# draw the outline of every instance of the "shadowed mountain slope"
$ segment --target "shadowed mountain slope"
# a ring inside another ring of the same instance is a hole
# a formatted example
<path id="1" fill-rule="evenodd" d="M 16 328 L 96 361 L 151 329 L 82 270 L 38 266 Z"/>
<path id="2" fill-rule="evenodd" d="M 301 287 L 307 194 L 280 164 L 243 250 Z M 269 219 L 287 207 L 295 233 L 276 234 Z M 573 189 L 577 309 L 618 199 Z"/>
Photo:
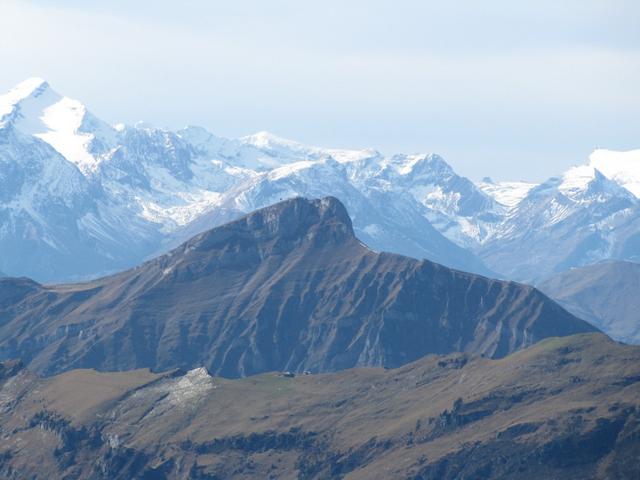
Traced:
<path id="1" fill-rule="evenodd" d="M 270 373 L 238 380 L 214 379 L 204 369 L 156 374 L 143 370 L 121 373 L 102 373 L 78 369 L 44 380 L 12 363 L 0 369 L 0 477 L 10 479 L 88 478 L 97 479 L 177 479 L 266 478 L 425 479 L 637 479 L 640 475 L 640 348 L 617 344 L 600 333 L 547 339 L 498 361 L 462 354 L 427 357 L 398 369 L 353 369 L 337 373 L 289 378 Z"/>
<path id="2" fill-rule="evenodd" d="M 615 339 L 629 343 L 640 344 L 640 264 L 620 261 L 608 261 L 585 267 L 576 268 L 554 276 L 540 284 L 539 288 L 557 301 L 569 311 L 588 321 Z"/>
<path id="3" fill-rule="evenodd" d="M 369 250 L 354 235 L 347 211 L 337 199 L 330 197 L 318 200 L 292 199 L 255 212 L 239 220 L 198 235 L 166 255 L 118 275 L 83 284 L 43 286 L 26 279 L 0 279 L 0 358 L 21 358 L 35 370 L 48 374 L 85 366 L 102 370 L 125 370 L 146 367 L 157 370 L 205 365 L 214 375 L 237 377 L 273 370 L 333 371 L 356 366 L 400 366 L 430 353 L 471 352 L 499 358 L 544 338 L 596 330 L 590 325 L 574 317 L 534 288 L 456 271 L 434 263 Z"/>

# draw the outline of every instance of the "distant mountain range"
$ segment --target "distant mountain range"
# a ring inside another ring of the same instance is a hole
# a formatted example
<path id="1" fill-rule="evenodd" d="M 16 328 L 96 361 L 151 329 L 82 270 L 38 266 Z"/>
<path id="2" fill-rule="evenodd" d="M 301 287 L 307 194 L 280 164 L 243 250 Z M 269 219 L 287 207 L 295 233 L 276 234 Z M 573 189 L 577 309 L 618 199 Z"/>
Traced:
<path id="1" fill-rule="evenodd" d="M 110 126 L 92 114 L 83 104 L 55 92 L 43 79 L 28 79 L 0 99 L 0 269 L 13 276 L 28 276 L 42 282 L 78 280 L 119 271 L 173 248 L 194 235 L 256 209 L 293 196 L 320 197 L 332 195 L 343 201 L 352 216 L 355 232 L 370 248 L 431 260 L 460 270 L 524 281 L 537 281 L 550 275 L 605 259 L 634 260 L 640 259 L 640 150 L 628 152 L 595 151 L 588 166 L 578 167 L 539 185 L 523 182 L 473 182 L 457 174 L 441 157 L 431 154 L 386 156 L 372 150 L 337 150 L 306 146 L 263 133 L 234 140 L 217 137 L 196 126 L 173 132 L 143 124 Z"/>
<path id="2" fill-rule="evenodd" d="M 43 380 L 14 362 L 0 362 L 0 476 L 7 479 L 88 478 L 99 480 L 141 479 L 304 478 L 428 479 L 435 480 L 506 478 L 529 479 L 639 479 L 640 411 L 640 347 L 619 345 L 599 333 L 546 340 L 498 361 L 458 353 L 447 356 L 430 356 L 399 369 L 354 369 L 332 374 L 287 376 L 270 373 L 236 381 L 211 377 L 204 368 L 155 374 L 145 370 L 116 373 L 75 370 Z"/>
<path id="3" fill-rule="evenodd" d="M 287 200 L 196 236 L 169 253 L 120 274 L 86 283 L 44 286 L 24 278 L 0 278 L 0 359 L 20 358 L 34 371 L 51 374 L 75 368 L 96 368 L 102 370 L 127 370 L 148 367 L 156 371 L 203 366 L 216 375 L 237 377 L 275 370 L 326 372 L 358 366 L 400 366 L 432 353 L 467 352 L 499 358 L 548 337 L 595 331 L 592 326 L 570 314 L 532 287 L 453 270 L 429 261 L 371 251 L 356 238 L 347 210 L 336 198 L 328 197 L 316 201 L 299 198 Z"/>
<path id="4" fill-rule="evenodd" d="M 464 206 L 470 212 L 490 206 L 494 202 L 466 180 L 459 177 L 437 156 L 404 156 L 385 158 L 375 151 L 336 151 L 307 147 L 263 133 L 237 140 L 222 139 L 194 126 L 173 132 L 142 125 L 113 127 L 97 119 L 80 103 L 58 94 L 42 79 L 29 79 L 0 99 L 0 249 L 0 268 L 15 276 L 25 275 L 42 281 L 70 280 L 121 270 L 178 244 L 193 235 L 248 212 L 293 196 L 337 196 L 348 206 L 360 237 L 375 249 L 398 252 L 420 258 L 425 257 L 463 270 L 490 273 L 476 256 L 445 238 L 426 218 L 427 208 L 409 193 L 396 194 L 395 182 L 420 176 L 438 175 L 481 199 L 481 204 Z"/>
<path id="5" fill-rule="evenodd" d="M 640 189 L 640 152 L 595 151 L 588 162 L 542 183 L 469 181 L 436 154 L 384 155 L 373 150 L 336 150 L 303 145 L 263 132 L 236 140 L 217 137 L 197 126 L 174 131 L 145 125 L 110 125 L 93 115 L 82 103 L 55 92 L 42 78 L 24 81 L 0 100 L 0 478 L 190 479 L 253 478 L 410 478 L 415 480 L 497 478 L 640 478 L 640 347 L 619 344 L 597 330 L 624 342 L 640 343 Z"/>
<path id="6" fill-rule="evenodd" d="M 592 264 L 605 259 L 640 260 L 640 205 L 637 197 L 625 187 L 606 177 L 592 165 L 572 168 L 560 177 L 555 177 L 528 190 L 526 195 L 513 207 L 491 237 L 475 250 L 488 266 L 509 278 L 526 281 L 536 281 L 553 274 L 562 272 L 574 267 Z M 636 160 L 640 166 L 640 150 Z"/>
<path id="7" fill-rule="evenodd" d="M 640 344 L 640 296 L 638 291 L 640 287 L 640 264 L 616 261 L 606 261 L 594 265 L 573 269 L 554 276 L 542 282 L 538 285 L 541 290 L 552 297 L 568 310 L 577 316 L 588 321 L 604 331 L 614 339 L 630 343 Z"/>

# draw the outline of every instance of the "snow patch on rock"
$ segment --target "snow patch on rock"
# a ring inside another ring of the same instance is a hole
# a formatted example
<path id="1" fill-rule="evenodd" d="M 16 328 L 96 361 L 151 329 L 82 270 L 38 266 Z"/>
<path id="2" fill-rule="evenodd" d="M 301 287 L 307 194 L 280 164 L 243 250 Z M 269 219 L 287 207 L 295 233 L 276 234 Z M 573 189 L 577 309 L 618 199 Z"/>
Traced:
<path id="1" fill-rule="evenodd" d="M 511 182 L 498 182 L 484 181 L 478 183 L 479 188 L 502 205 L 511 208 L 515 207 L 537 184 L 523 181 Z"/>
<path id="2" fill-rule="evenodd" d="M 189 371 L 172 384 L 170 394 L 168 398 L 170 403 L 176 406 L 183 406 L 200 398 L 216 387 L 214 380 L 203 366 Z"/>

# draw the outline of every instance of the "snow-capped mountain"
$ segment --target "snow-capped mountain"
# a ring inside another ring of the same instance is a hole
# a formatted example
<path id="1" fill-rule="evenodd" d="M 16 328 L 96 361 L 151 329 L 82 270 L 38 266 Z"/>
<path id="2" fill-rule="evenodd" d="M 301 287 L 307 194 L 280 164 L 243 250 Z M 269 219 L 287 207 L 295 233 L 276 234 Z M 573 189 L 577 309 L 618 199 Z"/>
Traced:
<path id="1" fill-rule="evenodd" d="M 587 165 L 572 168 L 559 177 L 553 177 L 541 184 L 530 189 L 524 197 L 512 207 L 494 233 L 495 234 L 475 250 L 490 267 L 513 279 L 531 281 L 578 266 L 587 265 L 609 258 L 633 260 L 639 258 L 640 211 L 638 199 L 627 189 L 605 176 L 593 166 Z"/>
<path id="2" fill-rule="evenodd" d="M 576 167 L 541 184 L 484 180 L 476 185 L 453 170 L 439 155 L 431 154 L 386 156 L 374 150 L 327 149 L 298 143 L 264 132 L 237 139 L 220 138 L 200 127 L 189 126 L 176 132 L 143 124 L 110 126 L 91 113 L 82 103 L 57 93 L 43 79 L 28 79 L 0 99 L 0 269 L 11 275 L 25 275 L 48 282 L 97 275 L 129 267 L 152 255 L 158 254 L 194 235 L 256 209 L 293 196 L 319 197 L 331 195 L 342 200 L 350 213 L 358 237 L 373 249 L 426 258 L 458 269 L 532 282 L 556 272 L 606 259 L 640 260 L 640 150 L 628 152 L 594 151 L 587 166 Z"/>
<path id="3" fill-rule="evenodd" d="M 490 177 L 485 177 L 482 181 L 478 183 L 478 187 L 484 192 L 491 197 L 498 203 L 508 208 L 513 208 L 524 198 L 525 198 L 529 191 L 538 184 L 523 181 L 509 182 L 494 182 Z"/>
<path id="4" fill-rule="evenodd" d="M 49 144 L 67 160 L 73 163 L 83 172 L 89 172 L 96 168 L 100 157 L 111 144 L 115 143 L 115 129 L 96 118 L 79 101 L 60 95 L 51 88 L 47 82 L 39 78 L 32 78 L 23 82 L 0 98 L 0 128 L 12 128 L 26 135 L 38 138 Z"/>
<path id="5" fill-rule="evenodd" d="M 341 199 L 347 206 L 353 219 L 358 237 L 375 250 L 394 251 L 418 258 L 438 258 L 440 262 L 460 268 L 483 272 L 487 271 L 469 252 L 447 240 L 428 220 L 429 209 L 397 184 L 393 185 L 396 177 L 388 178 L 394 174 L 387 172 L 388 177 L 378 171 L 376 176 L 366 169 L 385 169 L 390 168 L 385 159 L 376 156 L 360 161 L 338 161 L 331 155 L 314 161 L 301 161 L 262 172 L 243 181 L 221 196 L 211 214 L 215 221 L 206 221 L 207 225 L 220 223 L 242 212 L 248 212 L 294 196 L 319 197 L 323 195 L 331 195 Z M 195 232 L 191 227 L 185 232 L 177 231 L 173 243 L 178 243 Z M 226 212 L 226 216 L 220 217 L 220 211 Z"/>
<path id="6" fill-rule="evenodd" d="M 601 149 L 597 149 L 589 156 L 590 166 L 599 170 L 605 175 L 627 189 L 636 196 L 640 198 L 640 149 L 623 152 Z"/>
<path id="7" fill-rule="evenodd" d="M 3 271 L 13 275 L 31 275 L 41 279 L 55 279 L 63 270 L 68 278 L 93 274 L 126 266 L 136 261 L 148 248 L 148 244 L 154 243 L 155 229 L 142 219 L 129 217 L 127 209 L 109 197 L 99 184 L 85 177 L 75 165 L 67 160 L 46 142 L 34 136 L 29 136 L 10 126 L 6 126 L 0 130 L 0 257 Z"/>
<path id="8" fill-rule="evenodd" d="M 491 273 L 474 254 L 450 240 L 480 237 L 483 223 L 502 207 L 468 180 L 458 176 L 438 155 L 386 156 L 372 150 L 341 150 L 310 147 L 263 132 L 236 140 L 218 137 L 197 126 L 171 132 L 144 124 L 111 126 L 97 118 L 80 102 L 56 93 L 43 79 L 28 79 L 0 98 L 0 268 L 11 275 L 24 275 L 45 281 L 72 279 L 101 274 L 131 266 L 191 236 L 247 212 L 292 196 L 337 196 L 347 205 L 360 238 L 374 248 L 433 260 L 455 268 L 486 274 Z"/>

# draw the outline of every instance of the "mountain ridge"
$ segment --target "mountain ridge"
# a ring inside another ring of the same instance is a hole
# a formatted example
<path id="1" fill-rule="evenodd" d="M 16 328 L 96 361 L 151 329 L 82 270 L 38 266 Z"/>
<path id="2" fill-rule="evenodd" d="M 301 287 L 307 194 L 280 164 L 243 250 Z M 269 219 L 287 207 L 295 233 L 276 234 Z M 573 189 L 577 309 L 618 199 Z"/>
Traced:
<path id="1" fill-rule="evenodd" d="M 533 282 L 568 269 L 597 262 L 604 258 L 633 260 L 640 252 L 636 247 L 634 238 L 638 235 L 640 222 L 638 199 L 630 192 L 605 176 L 598 170 L 590 166 L 573 167 L 562 176 L 554 177 L 531 189 L 511 210 L 507 220 L 498 229 L 499 234 L 477 249 L 478 254 L 491 268 L 517 280 Z"/>
<path id="2" fill-rule="evenodd" d="M 268 370 L 331 371 L 357 366 L 398 366 L 430 353 L 465 351 L 500 357 L 549 336 L 592 331 L 596 328 L 572 316 L 532 287 L 510 282 L 503 282 L 455 270 L 428 261 L 370 251 L 355 235 L 345 207 L 334 197 L 313 200 L 294 197 L 198 235 L 167 254 L 117 275 L 82 284 L 44 286 L 28 280 L 1 279 L 0 289 L 6 300 L 0 303 L 0 358 L 20 357 L 35 370 L 49 374 L 80 366 L 116 371 L 147 367 L 157 370 L 203 364 L 214 374 L 231 377 L 244 376 Z"/>
<path id="3" fill-rule="evenodd" d="M 0 476 L 11 479 L 69 476 L 100 479 L 149 478 L 369 478 L 414 478 L 448 480 L 464 478 L 499 478 L 628 479 L 637 478 L 640 423 L 640 348 L 618 344 L 601 334 L 586 334 L 549 339 L 497 361 L 459 353 L 443 356 L 429 356 L 397 369 L 359 368 L 331 374 L 286 376 L 268 373 L 234 381 L 212 376 L 203 368 L 157 373 L 141 370 L 113 374 L 78 369 L 43 380 L 16 362 L 0 362 L 0 423 L 5 431 L 0 438 Z"/>
<path id="4" fill-rule="evenodd" d="M 638 180 L 637 151 L 623 152 L 596 150 L 588 163 L 537 185 L 524 182 L 474 183 L 458 174 L 437 154 L 408 154 L 386 155 L 371 149 L 345 150 L 308 146 L 264 132 L 236 139 L 218 137 L 197 126 L 174 131 L 143 124 L 110 126 L 95 116 L 83 104 L 55 92 L 49 84 L 38 78 L 0 98 L 0 223 L 0 248 L 8 254 L 0 257 L 0 268 L 14 276 L 26 275 L 45 282 L 76 281 L 122 271 L 182 243 L 191 236 L 259 208 L 296 196 L 319 197 L 330 195 L 340 198 L 352 215 L 357 235 L 374 249 L 435 261 L 453 268 L 489 276 L 536 282 L 555 272 L 611 259 L 637 261 L 640 256 L 640 201 L 633 193 Z M 44 165 L 67 163 L 58 169 L 57 183 L 69 186 L 68 196 L 83 199 L 68 208 L 49 207 L 49 197 L 56 201 L 57 191 L 49 191 L 47 174 L 42 166 L 22 175 L 28 180 L 17 182 L 26 160 Z M 22 189 L 35 192 L 37 200 L 33 205 L 21 202 Z M 36 261 L 20 246 L 26 242 Z"/>
<path id="5" fill-rule="evenodd" d="M 16 153 L 28 157 L 31 144 L 41 142 L 39 160 L 45 165 L 53 158 L 65 160 L 82 174 L 84 182 L 100 194 L 83 202 L 86 207 L 69 210 L 65 218 L 76 227 L 60 229 L 46 205 L 30 210 L 10 197 L 0 204 L 0 213 L 10 223 L 25 217 L 30 229 L 49 231 L 50 242 L 32 245 L 31 250 L 53 259 L 50 267 L 40 271 L 37 262 L 7 263 L 13 257 L 23 256 L 16 246 L 28 235 L 20 230 L 0 232 L 0 246 L 12 255 L 0 258 L 0 268 L 15 276 L 26 275 L 42 281 L 76 280 L 126 269 L 185 240 L 191 235 L 216 226 L 212 221 L 225 221 L 292 196 L 340 196 L 354 215 L 358 230 L 374 248 L 431 259 L 460 269 L 486 274 L 491 273 L 474 254 L 455 244 L 432 226 L 424 206 L 410 196 L 395 196 L 388 190 L 389 180 L 367 187 L 367 181 L 354 185 L 354 169 L 364 161 L 371 175 L 388 162 L 378 152 L 322 149 L 299 144 L 264 133 L 235 140 L 217 137 L 198 127 L 190 127 L 175 132 L 143 125 L 112 127 L 94 117 L 83 104 L 55 92 L 48 83 L 38 78 L 39 87 L 20 93 L 20 101 L 11 93 L 0 98 L 0 112 L 11 111 L 13 121 L 1 123 L 0 135 L 6 134 L 7 145 L 0 145 L 0 171 L 9 172 L 16 168 Z M 61 246 L 70 241 L 80 246 L 74 250 L 86 252 L 80 262 L 85 268 L 77 268 L 75 262 L 81 255 L 70 256 Z M 382 200 L 407 215 L 376 214 Z M 0 176 L 0 189 L 11 191 L 11 176 Z M 128 231 L 120 227 L 120 218 L 128 218 L 134 225 Z M 35 183 L 46 184 L 40 172 L 29 175 Z M 78 175 L 61 169 L 60 179 Z M 46 199 L 48 193 L 44 187 L 38 195 Z M 136 246 L 131 253 L 121 244 Z M 21 110 L 21 103 L 32 105 Z M 323 177 L 321 187 L 316 181 Z"/>

